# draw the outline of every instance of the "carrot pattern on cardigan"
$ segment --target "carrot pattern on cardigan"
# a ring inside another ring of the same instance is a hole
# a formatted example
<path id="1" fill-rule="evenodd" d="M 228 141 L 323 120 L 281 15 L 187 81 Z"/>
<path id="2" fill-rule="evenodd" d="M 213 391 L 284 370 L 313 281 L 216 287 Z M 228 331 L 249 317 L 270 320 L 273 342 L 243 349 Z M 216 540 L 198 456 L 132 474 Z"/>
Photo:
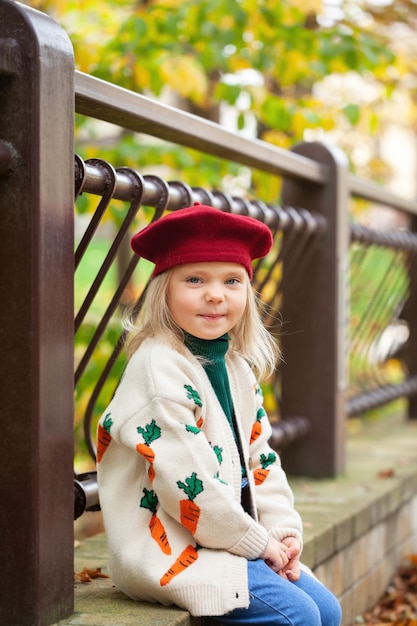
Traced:
<path id="1" fill-rule="evenodd" d="M 260 407 L 257 413 L 256 420 L 253 425 L 251 433 L 250 442 L 251 445 L 262 433 L 262 423 L 261 425 L 262 418 L 266 416 L 266 412 L 264 411 L 263 407 Z"/>
<path id="2" fill-rule="evenodd" d="M 140 502 L 140 506 L 151 511 L 152 515 L 149 525 L 152 537 L 157 543 L 165 554 L 171 555 L 171 550 L 164 526 L 157 515 L 158 503 L 158 499 L 156 493 L 152 490 L 148 490 L 144 487 L 143 492 L 143 496 Z"/>
<path id="3" fill-rule="evenodd" d="M 143 456 L 149 464 L 148 473 L 149 480 L 153 482 L 155 475 L 153 464 L 155 458 L 155 454 L 153 450 L 150 446 L 151 443 L 160 438 L 161 434 L 161 430 L 153 418 L 152 423 L 146 424 L 145 428 L 137 427 L 137 432 L 142 435 L 145 442 L 137 444 L 136 448 L 137 452 Z"/>
<path id="4" fill-rule="evenodd" d="M 160 579 L 160 584 L 162 587 L 170 583 L 172 579 L 183 571 L 191 565 L 197 560 L 198 556 L 198 548 L 191 545 L 188 545 L 181 553 L 175 561 L 174 563 Z"/>
<path id="5" fill-rule="evenodd" d="M 204 491 L 203 483 L 197 476 L 196 472 L 193 472 L 192 475 L 186 478 L 185 482 L 177 481 L 177 485 L 187 495 L 187 499 L 180 500 L 180 517 L 182 525 L 186 528 L 194 535 L 196 531 L 200 514 L 200 508 L 194 501 L 197 495 L 198 495 Z"/>
<path id="6" fill-rule="evenodd" d="M 270 470 L 266 468 L 275 463 L 277 459 L 277 455 L 274 453 L 269 453 L 267 457 L 263 454 L 260 455 L 261 468 L 257 468 L 254 472 L 255 485 L 260 485 L 265 481 L 269 474 Z"/>
<path id="7" fill-rule="evenodd" d="M 97 463 L 100 463 L 105 452 L 110 444 L 112 438 L 110 432 L 113 422 L 111 418 L 111 413 L 107 413 L 103 420 L 103 424 L 99 423 L 98 427 L 97 440 Z"/>

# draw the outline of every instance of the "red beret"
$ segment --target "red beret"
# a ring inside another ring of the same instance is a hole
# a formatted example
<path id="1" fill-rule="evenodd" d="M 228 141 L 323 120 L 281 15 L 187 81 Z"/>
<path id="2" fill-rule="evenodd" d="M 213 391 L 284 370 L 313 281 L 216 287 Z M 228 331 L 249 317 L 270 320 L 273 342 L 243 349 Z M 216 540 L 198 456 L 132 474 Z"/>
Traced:
<path id="1" fill-rule="evenodd" d="M 153 277 L 174 266 L 198 262 L 212 262 L 217 261 L 237 263 L 245 267 L 250 277 L 252 277 L 252 260 L 265 256 L 271 248 L 273 239 L 270 229 L 263 223 L 250 217 L 226 213 L 212 207 L 197 203 L 193 206 L 175 211 L 149 225 L 132 237 L 131 244 L 133 251 L 140 256 L 155 263 Z"/>

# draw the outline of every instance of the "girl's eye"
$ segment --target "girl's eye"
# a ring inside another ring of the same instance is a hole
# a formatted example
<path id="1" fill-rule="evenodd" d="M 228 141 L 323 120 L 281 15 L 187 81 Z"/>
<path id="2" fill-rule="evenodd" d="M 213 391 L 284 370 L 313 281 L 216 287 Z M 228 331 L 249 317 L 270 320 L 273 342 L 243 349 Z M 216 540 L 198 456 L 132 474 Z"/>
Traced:
<path id="1" fill-rule="evenodd" d="M 230 279 L 225 280 L 226 284 L 233 285 L 239 284 L 240 282 L 238 278 L 230 278 Z"/>
<path id="2" fill-rule="evenodd" d="M 198 284 L 200 282 L 200 278 L 199 278 L 195 276 L 194 277 L 190 277 L 186 279 L 186 283 L 187 282 L 194 284 Z"/>

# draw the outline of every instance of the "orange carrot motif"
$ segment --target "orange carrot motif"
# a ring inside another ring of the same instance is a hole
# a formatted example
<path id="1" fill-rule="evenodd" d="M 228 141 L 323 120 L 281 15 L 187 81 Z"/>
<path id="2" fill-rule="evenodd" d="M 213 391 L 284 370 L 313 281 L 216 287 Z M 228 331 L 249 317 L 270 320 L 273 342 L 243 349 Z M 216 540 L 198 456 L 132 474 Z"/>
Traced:
<path id="1" fill-rule="evenodd" d="M 197 495 L 203 491 L 203 484 L 201 480 L 197 478 L 197 475 L 194 471 L 193 474 L 185 479 L 185 483 L 181 481 L 177 481 L 178 487 L 184 491 L 188 499 L 180 500 L 180 518 L 181 524 L 193 534 L 196 532 L 200 514 L 200 508 L 194 501 Z"/>
<path id="2" fill-rule="evenodd" d="M 153 463 L 155 459 L 155 454 L 153 450 L 146 444 L 141 443 L 136 445 L 136 449 L 138 453 L 142 455 L 149 463 Z"/>
<path id="3" fill-rule="evenodd" d="M 140 443 L 136 445 L 137 452 L 142 455 L 149 464 L 148 475 L 150 482 L 154 481 L 155 473 L 153 465 L 155 458 L 155 454 L 149 444 L 158 439 L 161 435 L 161 429 L 156 424 L 154 418 L 151 423 L 147 424 L 145 428 L 137 427 L 137 432 L 143 436 L 145 443 Z"/>
<path id="4" fill-rule="evenodd" d="M 156 493 L 152 490 L 148 490 L 144 487 L 143 492 L 143 496 L 140 503 L 140 506 L 151 511 L 152 515 L 149 525 L 149 530 L 150 528 L 152 538 L 157 542 L 163 552 L 169 556 L 171 553 L 171 548 L 166 533 L 165 529 L 161 521 L 157 515 L 158 501 Z"/>
<path id="5" fill-rule="evenodd" d="M 182 572 L 196 561 L 198 557 L 198 553 L 196 548 L 192 545 L 188 545 L 181 553 L 174 563 L 160 579 L 160 585 L 164 586 L 170 583 L 173 578 Z"/>
<path id="6" fill-rule="evenodd" d="M 250 444 L 252 444 L 260 436 L 262 432 L 262 428 L 261 421 L 262 419 L 266 414 L 263 408 L 261 407 L 258 411 L 257 413 L 256 420 L 253 425 L 250 440 Z"/>
<path id="7" fill-rule="evenodd" d="M 268 466 L 272 464 L 276 461 L 277 457 L 275 453 L 269 453 L 267 458 L 264 454 L 260 455 L 261 468 L 257 468 L 254 472 L 254 477 L 255 485 L 259 485 L 263 483 L 268 476 L 269 472 Z"/>
<path id="8" fill-rule="evenodd" d="M 107 413 L 103 420 L 103 423 L 98 425 L 97 442 L 97 463 L 100 463 L 102 459 L 104 454 L 108 447 L 112 439 L 110 432 L 111 427 L 113 423 L 111 416 L 110 418 L 111 413 Z"/>
<path id="9" fill-rule="evenodd" d="M 180 500 L 180 508 L 181 522 L 191 533 L 195 532 L 197 527 L 200 514 L 200 507 L 191 500 L 187 499 Z"/>

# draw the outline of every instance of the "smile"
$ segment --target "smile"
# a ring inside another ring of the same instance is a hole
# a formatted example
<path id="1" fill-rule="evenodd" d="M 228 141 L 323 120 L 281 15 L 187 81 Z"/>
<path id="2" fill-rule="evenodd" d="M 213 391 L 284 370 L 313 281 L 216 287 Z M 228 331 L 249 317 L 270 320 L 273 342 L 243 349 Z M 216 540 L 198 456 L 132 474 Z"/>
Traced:
<path id="1" fill-rule="evenodd" d="M 225 316 L 222 314 L 200 314 L 199 316 L 205 319 L 215 321 L 223 318 Z"/>

